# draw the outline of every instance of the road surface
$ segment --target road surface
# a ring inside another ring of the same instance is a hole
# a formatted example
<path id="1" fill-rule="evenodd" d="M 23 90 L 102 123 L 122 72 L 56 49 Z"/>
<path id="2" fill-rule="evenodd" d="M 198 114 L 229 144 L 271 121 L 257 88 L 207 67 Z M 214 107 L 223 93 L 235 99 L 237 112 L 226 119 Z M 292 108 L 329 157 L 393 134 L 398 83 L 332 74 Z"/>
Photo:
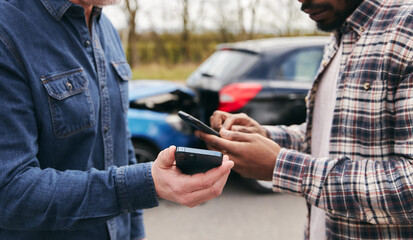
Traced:
<path id="1" fill-rule="evenodd" d="M 261 240 L 302 240 L 305 227 L 306 217 L 307 212 L 305 202 L 302 198 L 286 194 L 261 194 L 253 192 L 246 187 L 238 175 L 231 174 L 227 184 L 222 195 L 218 198 L 203 204 L 194 208 L 189 208 L 175 204 L 165 200 L 160 200 L 160 206 L 156 208 L 145 210 L 144 219 L 146 230 L 148 240 Z"/>

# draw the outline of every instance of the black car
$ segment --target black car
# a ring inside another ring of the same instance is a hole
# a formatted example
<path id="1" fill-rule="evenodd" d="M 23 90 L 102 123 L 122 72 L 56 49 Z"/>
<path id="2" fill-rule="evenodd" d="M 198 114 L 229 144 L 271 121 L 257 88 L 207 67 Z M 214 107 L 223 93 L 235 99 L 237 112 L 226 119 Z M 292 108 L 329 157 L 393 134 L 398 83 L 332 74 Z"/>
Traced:
<path id="1" fill-rule="evenodd" d="M 292 38 L 279 38 L 255 40 L 218 45 L 216 51 L 190 75 L 186 82 L 188 86 L 192 88 L 197 92 L 198 100 L 203 107 L 203 111 L 200 115 L 205 123 L 209 123 L 209 116 L 217 109 L 228 112 L 236 113 L 241 112 L 245 113 L 263 125 L 284 125 L 299 124 L 305 121 L 306 112 L 305 97 L 312 84 L 314 78 L 318 70 L 323 54 L 324 48 L 328 41 L 328 37 L 294 37 Z M 271 191 L 272 186 L 271 182 L 247 180 L 257 190 L 267 192 Z"/>
<path id="2" fill-rule="evenodd" d="M 324 47 L 329 37 L 294 37 L 292 38 L 276 38 L 255 40 L 218 45 L 216 51 L 190 75 L 186 82 L 188 86 L 196 90 L 201 104 L 206 106 L 202 121 L 207 121 L 212 112 L 217 109 L 229 112 L 244 112 L 262 124 L 291 124 L 302 123 L 305 119 L 305 106 L 304 99 L 310 87 L 321 62 Z"/>

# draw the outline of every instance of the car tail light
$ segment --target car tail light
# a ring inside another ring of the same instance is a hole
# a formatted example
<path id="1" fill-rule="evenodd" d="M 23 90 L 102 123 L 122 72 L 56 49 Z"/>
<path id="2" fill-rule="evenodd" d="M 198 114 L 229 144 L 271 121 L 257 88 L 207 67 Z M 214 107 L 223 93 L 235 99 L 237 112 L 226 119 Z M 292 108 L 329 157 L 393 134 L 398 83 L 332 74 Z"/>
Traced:
<path id="1" fill-rule="evenodd" d="M 218 110 L 229 112 L 233 112 L 237 111 L 243 107 L 261 91 L 262 85 L 258 83 L 235 83 L 224 86 L 220 91 L 219 94 L 219 103 Z"/>

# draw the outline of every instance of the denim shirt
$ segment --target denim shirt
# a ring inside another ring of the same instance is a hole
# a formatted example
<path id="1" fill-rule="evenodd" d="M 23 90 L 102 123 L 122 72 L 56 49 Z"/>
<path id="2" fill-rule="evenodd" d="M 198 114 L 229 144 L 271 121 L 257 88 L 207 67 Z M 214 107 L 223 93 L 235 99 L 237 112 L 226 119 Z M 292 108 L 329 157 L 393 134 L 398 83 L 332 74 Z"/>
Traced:
<path id="1" fill-rule="evenodd" d="M 128 107 L 127 85 L 132 73 L 126 61 L 119 37 L 109 20 L 100 13 L 101 9 L 93 8 L 90 33 L 86 25 L 84 9 L 66 0 L 9 0 L 0 2 L 0 146 L 0 239 L 138 239 L 143 236 L 142 217 L 138 209 L 157 206 L 158 202 L 151 174 L 151 164 L 136 164 L 127 123 L 126 114 Z"/>

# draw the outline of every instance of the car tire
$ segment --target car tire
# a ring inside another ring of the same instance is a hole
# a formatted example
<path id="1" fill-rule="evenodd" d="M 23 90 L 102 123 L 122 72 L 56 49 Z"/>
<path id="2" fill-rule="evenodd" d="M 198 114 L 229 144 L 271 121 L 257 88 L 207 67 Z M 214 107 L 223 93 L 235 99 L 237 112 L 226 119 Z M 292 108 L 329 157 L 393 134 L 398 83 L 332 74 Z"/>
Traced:
<path id="1" fill-rule="evenodd" d="M 134 151 L 135 149 L 135 155 L 138 163 L 142 163 L 154 161 L 156 158 L 159 152 L 156 148 L 151 145 L 150 144 L 137 141 L 133 141 Z"/>
<path id="2" fill-rule="evenodd" d="M 272 182 L 270 181 L 254 180 L 256 179 L 243 178 L 243 179 L 248 186 L 250 188 L 254 191 L 260 193 L 274 193 L 272 189 Z"/>

